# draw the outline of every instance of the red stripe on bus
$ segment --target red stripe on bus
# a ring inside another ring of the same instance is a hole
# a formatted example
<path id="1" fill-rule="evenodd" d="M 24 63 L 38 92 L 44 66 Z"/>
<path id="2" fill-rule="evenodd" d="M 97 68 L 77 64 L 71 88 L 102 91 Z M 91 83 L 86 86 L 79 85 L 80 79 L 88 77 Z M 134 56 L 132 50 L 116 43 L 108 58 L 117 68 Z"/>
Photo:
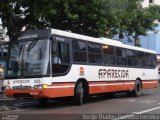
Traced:
<path id="1" fill-rule="evenodd" d="M 95 82 L 89 83 L 89 89 L 90 87 L 89 92 L 91 94 L 95 94 L 99 93 L 112 92 L 128 90 L 133 90 L 134 88 L 134 83 L 136 82 L 132 81 L 120 82 L 116 82 L 112 81 L 114 82 L 102 82 L 96 83 L 98 82 L 93 83 Z"/>
<path id="2" fill-rule="evenodd" d="M 160 81 L 156 80 L 143 80 L 142 83 L 142 87 L 143 89 L 147 89 L 156 88 L 158 86 L 158 82 Z"/>
<path id="3" fill-rule="evenodd" d="M 48 88 L 42 89 L 23 90 L 17 90 L 9 89 L 5 90 L 5 92 L 6 96 L 10 97 L 14 97 L 15 94 L 28 94 L 32 96 L 34 98 L 40 98 L 44 97 L 51 98 L 61 97 L 70 96 L 74 96 L 75 83 L 55 83 L 53 84 L 48 86 Z M 120 82 L 122 81 L 116 82 L 118 81 L 114 82 L 109 81 L 103 82 L 89 82 L 88 80 L 89 88 L 89 94 L 93 94 L 109 92 L 115 92 L 129 90 L 134 90 L 135 82 L 136 81 L 128 81 L 130 80 L 126 81 Z M 158 81 L 156 80 L 143 80 L 142 83 L 142 88 L 144 89 L 153 88 L 157 87 L 158 83 Z"/>

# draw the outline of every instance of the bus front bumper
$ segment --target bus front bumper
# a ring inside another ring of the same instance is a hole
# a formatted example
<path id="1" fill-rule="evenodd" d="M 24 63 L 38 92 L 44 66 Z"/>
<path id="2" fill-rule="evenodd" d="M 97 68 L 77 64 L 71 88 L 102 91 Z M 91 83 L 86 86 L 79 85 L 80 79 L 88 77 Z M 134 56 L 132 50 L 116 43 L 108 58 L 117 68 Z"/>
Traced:
<path id="1" fill-rule="evenodd" d="M 5 89 L 5 92 L 4 92 L 7 97 L 18 98 L 45 98 L 46 97 L 44 93 L 43 89 L 31 90 L 17 90 L 9 89 Z"/>
<path id="2" fill-rule="evenodd" d="M 7 97 L 20 98 L 50 98 L 65 97 L 74 96 L 74 88 L 73 86 L 69 86 L 63 85 L 64 86 L 58 85 L 60 86 L 51 86 L 50 88 L 34 89 L 24 90 L 20 89 L 16 90 L 18 89 L 14 90 L 16 89 L 7 88 L 7 90 L 5 87 L 5 94 Z"/>

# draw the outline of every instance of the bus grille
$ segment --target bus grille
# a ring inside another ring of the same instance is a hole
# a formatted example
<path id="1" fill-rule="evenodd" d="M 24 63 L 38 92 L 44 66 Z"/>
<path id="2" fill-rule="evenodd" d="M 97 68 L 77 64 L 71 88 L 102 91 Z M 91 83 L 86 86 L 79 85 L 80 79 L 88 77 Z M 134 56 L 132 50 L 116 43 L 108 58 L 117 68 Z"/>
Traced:
<path id="1" fill-rule="evenodd" d="M 33 88 L 30 86 L 15 86 L 13 87 L 12 88 L 12 89 L 17 90 L 29 90 Z"/>
<path id="2" fill-rule="evenodd" d="M 16 98 L 31 98 L 33 97 L 29 94 L 25 93 L 15 93 L 13 96 Z"/>

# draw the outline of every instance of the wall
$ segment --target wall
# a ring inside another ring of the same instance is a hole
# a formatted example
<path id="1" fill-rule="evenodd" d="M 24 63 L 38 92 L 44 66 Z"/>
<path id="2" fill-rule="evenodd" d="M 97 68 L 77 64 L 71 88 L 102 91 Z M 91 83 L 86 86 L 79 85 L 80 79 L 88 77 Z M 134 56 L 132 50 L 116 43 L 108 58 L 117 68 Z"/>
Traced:
<path id="1" fill-rule="evenodd" d="M 160 5 L 160 0 L 153 0 L 153 3 L 157 5 Z"/>
<path id="2" fill-rule="evenodd" d="M 157 41 L 157 35 L 152 32 L 151 32 L 146 35 L 148 36 L 140 36 L 140 43 L 142 48 L 144 48 L 154 50 L 156 51 L 157 49 L 157 45 L 156 47 Z M 160 37 L 160 36 L 159 35 L 159 37 Z"/>
<path id="3" fill-rule="evenodd" d="M 151 3 L 149 3 L 149 0 L 143 0 L 143 2 L 141 4 L 143 8 L 148 7 L 150 6 L 148 5 L 160 5 L 160 0 L 153 0 L 153 2 Z"/>

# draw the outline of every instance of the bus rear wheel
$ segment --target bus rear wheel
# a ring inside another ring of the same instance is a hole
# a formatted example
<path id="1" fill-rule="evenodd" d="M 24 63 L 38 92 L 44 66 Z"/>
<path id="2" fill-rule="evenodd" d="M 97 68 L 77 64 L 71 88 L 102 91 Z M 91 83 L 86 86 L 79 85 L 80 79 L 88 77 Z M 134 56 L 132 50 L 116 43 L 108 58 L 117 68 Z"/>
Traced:
<path id="1" fill-rule="evenodd" d="M 84 96 L 84 90 L 82 82 L 78 82 L 75 89 L 75 96 L 74 94 L 75 100 L 75 104 L 78 105 L 82 105 L 83 104 Z"/>
<path id="2" fill-rule="evenodd" d="M 133 91 L 133 95 L 136 97 L 137 97 L 141 96 L 142 92 L 142 85 L 140 81 L 141 80 L 136 80 L 135 85 L 135 87 Z"/>

